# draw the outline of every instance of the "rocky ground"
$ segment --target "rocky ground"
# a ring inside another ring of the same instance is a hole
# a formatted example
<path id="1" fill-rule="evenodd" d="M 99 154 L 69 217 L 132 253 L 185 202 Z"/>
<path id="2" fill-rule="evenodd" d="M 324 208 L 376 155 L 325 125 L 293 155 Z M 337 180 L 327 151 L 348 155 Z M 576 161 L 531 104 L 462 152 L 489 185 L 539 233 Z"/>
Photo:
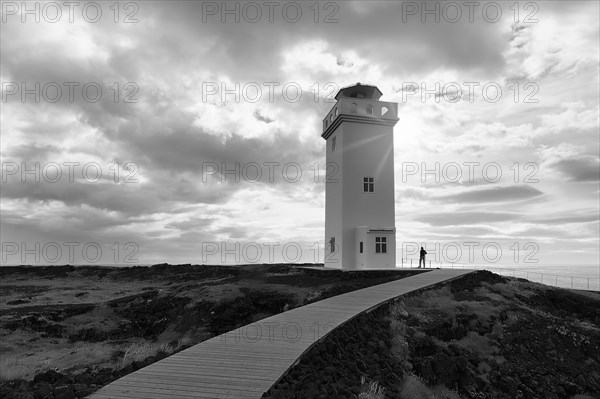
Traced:
<path id="1" fill-rule="evenodd" d="M 111 381 L 196 343 L 246 324 L 301 305 L 353 290 L 412 275 L 422 271 L 389 271 L 349 272 L 317 270 L 285 265 L 212 266 L 162 264 L 149 267 L 124 268 L 59 266 L 43 267 L 0 267 L 0 398 L 49 398 L 62 399 L 83 397 Z"/>
<path id="2" fill-rule="evenodd" d="M 404 398 L 408 399 L 505 398 L 558 398 L 591 399 L 600 397 L 600 294 L 553 288 L 518 279 L 501 277 L 490 272 L 480 271 L 443 285 L 414 293 L 354 319 L 333 332 L 310 349 L 263 398 Z"/>

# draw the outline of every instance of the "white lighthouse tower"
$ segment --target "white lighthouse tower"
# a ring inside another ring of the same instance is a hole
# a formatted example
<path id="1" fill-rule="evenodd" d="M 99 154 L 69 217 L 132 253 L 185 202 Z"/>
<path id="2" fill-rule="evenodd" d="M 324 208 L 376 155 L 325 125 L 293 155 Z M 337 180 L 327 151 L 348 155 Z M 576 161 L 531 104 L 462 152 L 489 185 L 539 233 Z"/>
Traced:
<path id="1" fill-rule="evenodd" d="M 397 103 L 378 101 L 382 94 L 376 86 L 358 84 L 341 89 L 334 98 L 338 101 L 324 119 L 322 136 L 327 142 L 326 157 L 327 167 L 326 188 L 325 267 L 345 269 L 368 269 L 395 268 L 396 250 L 394 180 L 393 128 L 397 121 Z"/>

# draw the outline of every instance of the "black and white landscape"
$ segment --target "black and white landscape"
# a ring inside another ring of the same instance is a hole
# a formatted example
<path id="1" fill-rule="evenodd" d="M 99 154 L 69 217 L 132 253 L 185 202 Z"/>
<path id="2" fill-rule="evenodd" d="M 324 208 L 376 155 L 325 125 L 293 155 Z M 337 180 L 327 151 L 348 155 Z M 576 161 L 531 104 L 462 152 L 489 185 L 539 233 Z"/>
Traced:
<path id="1" fill-rule="evenodd" d="M 418 398 L 592 398 L 600 396 L 600 46 L 600 4 L 596 1 L 134 1 L 1 1 L 1 106 L 0 396 L 20 398 L 81 398 L 124 376 L 189 347 L 239 327 L 334 296 L 439 269 L 470 269 L 474 272 L 444 285 L 414 292 L 343 325 L 314 346 L 265 393 L 265 397 Z"/>

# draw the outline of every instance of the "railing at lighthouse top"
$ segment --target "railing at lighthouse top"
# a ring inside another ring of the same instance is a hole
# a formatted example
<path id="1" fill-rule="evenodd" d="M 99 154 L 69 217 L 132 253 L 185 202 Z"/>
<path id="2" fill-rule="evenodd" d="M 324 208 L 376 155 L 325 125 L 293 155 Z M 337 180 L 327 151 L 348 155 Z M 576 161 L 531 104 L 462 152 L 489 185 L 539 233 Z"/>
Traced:
<path id="1" fill-rule="evenodd" d="M 393 102 L 388 102 L 370 99 L 365 99 L 350 97 L 341 97 L 323 120 L 323 130 L 325 131 L 335 120 L 340 114 L 354 114 L 369 117 L 393 120 L 397 120 L 398 110 L 398 104 Z"/>

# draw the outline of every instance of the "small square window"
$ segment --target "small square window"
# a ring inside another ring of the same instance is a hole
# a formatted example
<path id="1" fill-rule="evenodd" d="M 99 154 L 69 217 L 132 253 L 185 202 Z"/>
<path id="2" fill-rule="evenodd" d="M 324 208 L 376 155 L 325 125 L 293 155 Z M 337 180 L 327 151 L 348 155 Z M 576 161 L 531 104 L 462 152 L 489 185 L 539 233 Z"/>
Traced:
<path id="1" fill-rule="evenodd" d="M 375 244 L 376 249 L 375 252 L 378 253 L 387 253 L 387 238 L 385 237 L 376 237 L 375 242 L 376 240 L 376 246 Z"/>
<path id="2" fill-rule="evenodd" d="M 364 177 L 363 180 L 363 192 L 373 193 L 374 191 L 374 178 L 372 177 Z"/>

